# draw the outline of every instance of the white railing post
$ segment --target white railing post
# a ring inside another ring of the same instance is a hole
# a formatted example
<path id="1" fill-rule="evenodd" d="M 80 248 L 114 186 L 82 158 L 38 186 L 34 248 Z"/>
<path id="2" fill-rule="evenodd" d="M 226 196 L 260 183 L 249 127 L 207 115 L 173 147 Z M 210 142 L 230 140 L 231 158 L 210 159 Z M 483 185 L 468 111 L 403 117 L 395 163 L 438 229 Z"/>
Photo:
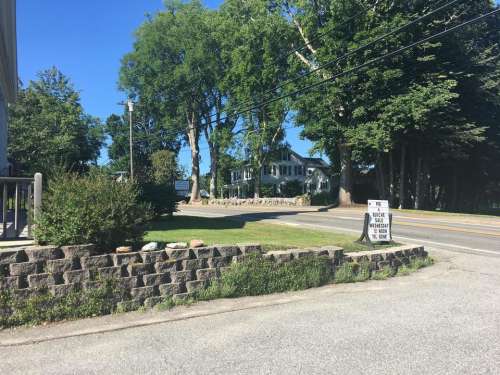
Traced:
<path id="1" fill-rule="evenodd" d="M 36 173 L 34 177 L 34 216 L 35 220 L 36 220 L 41 212 L 42 200 L 42 174 L 40 173 Z"/>

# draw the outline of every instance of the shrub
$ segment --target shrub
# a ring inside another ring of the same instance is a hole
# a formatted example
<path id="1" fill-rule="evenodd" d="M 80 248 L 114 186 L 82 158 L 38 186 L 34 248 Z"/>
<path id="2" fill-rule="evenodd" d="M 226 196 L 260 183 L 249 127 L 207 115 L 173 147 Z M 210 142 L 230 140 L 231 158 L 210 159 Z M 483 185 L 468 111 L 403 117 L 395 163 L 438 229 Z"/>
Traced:
<path id="1" fill-rule="evenodd" d="M 262 184 L 261 187 L 261 196 L 264 198 L 271 198 L 276 196 L 275 191 L 275 186 L 272 184 Z"/>
<path id="2" fill-rule="evenodd" d="M 137 242 L 141 240 L 144 232 L 143 227 L 147 220 L 151 218 L 149 206 L 138 202 L 139 194 L 135 185 L 131 183 L 116 182 L 103 173 L 93 172 L 86 176 L 79 176 L 75 174 L 63 174 L 49 181 L 48 188 L 44 195 L 42 212 L 36 223 L 34 231 L 35 237 L 41 244 L 68 245 L 86 243 L 94 243 L 101 247 L 112 247 L 129 242 Z"/>
<path id="3" fill-rule="evenodd" d="M 284 197 L 292 198 L 303 194 L 303 190 L 302 183 L 298 180 L 290 180 L 292 181 L 288 181 L 282 185 L 281 186 L 281 192 Z"/>
<path id="4" fill-rule="evenodd" d="M 141 200 L 148 203 L 151 207 L 152 211 L 155 216 L 159 216 L 165 214 L 171 215 L 172 213 L 177 211 L 177 198 L 175 189 L 169 185 L 165 184 L 148 183 L 141 186 Z"/>
<path id="5" fill-rule="evenodd" d="M 311 200 L 311 205 L 316 206 L 325 206 L 330 205 L 336 203 L 336 199 L 332 194 L 331 192 L 325 192 L 327 191 L 323 192 L 312 195 Z"/>

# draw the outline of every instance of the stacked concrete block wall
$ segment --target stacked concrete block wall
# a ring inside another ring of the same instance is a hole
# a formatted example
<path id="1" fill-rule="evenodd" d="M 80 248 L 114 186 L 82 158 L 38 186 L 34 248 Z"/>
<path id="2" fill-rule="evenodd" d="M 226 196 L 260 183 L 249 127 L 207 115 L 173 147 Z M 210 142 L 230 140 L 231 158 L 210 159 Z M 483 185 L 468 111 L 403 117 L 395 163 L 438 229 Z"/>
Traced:
<path id="1" fill-rule="evenodd" d="M 239 262 L 252 253 L 263 253 L 259 244 L 240 244 L 238 245 L 219 245 L 187 249 L 168 249 L 117 254 L 101 254 L 94 245 L 83 245 L 56 247 L 52 246 L 17 248 L 0 251 L 0 290 L 10 290 L 13 295 L 19 298 L 26 298 L 48 291 L 56 297 L 62 297 L 75 290 L 86 290 L 101 286 L 103 280 L 112 279 L 116 281 L 120 294 L 117 301 L 123 304 L 137 304 L 151 306 L 168 297 L 175 299 L 186 299 L 193 293 L 206 287 L 210 281 L 218 278 L 222 272 L 234 262 Z M 272 251 L 264 254 L 265 257 L 279 263 L 310 256 L 321 256 L 330 258 L 333 272 L 347 262 L 369 262 L 373 271 L 380 270 L 387 266 L 395 268 L 410 263 L 412 259 L 427 256 L 423 246 L 406 246 L 382 250 L 351 253 L 344 253 L 343 248 L 328 246 L 319 248 L 305 249 L 294 249 L 283 251 Z"/>
<path id="2" fill-rule="evenodd" d="M 257 198 L 239 199 L 235 198 L 223 199 L 212 199 L 208 201 L 208 205 L 223 206 L 264 206 L 295 207 L 310 206 L 311 204 L 310 199 L 304 196 L 300 196 L 293 198 Z"/>

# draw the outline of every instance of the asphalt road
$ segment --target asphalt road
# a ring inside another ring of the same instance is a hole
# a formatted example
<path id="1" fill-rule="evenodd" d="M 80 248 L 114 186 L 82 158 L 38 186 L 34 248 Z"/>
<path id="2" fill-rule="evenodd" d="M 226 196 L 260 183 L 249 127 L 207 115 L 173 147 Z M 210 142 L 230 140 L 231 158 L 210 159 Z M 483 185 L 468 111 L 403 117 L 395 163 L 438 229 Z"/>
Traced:
<path id="1" fill-rule="evenodd" d="M 500 256 L 500 217 L 494 217 L 467 215 L 427 214 L 401 212 L 393 209 L 393 238 L 397 241 L 409 243 L 417 242 L 426 245 L 459 252 L 474 253 Z M 314 208 L 248 208 L 244 207 L 228 208 L 209 206 L 182 206 L 177 214 L 210 217 L 226 217 L 239 220 L 273 222 L 307 228 L 323 230 L 335 230 L 360 235 L 363 225 L 363 210 L 358 208 L 350 209 L 337 208 L 319 212 Z"/>
<path id="2" fill-rule="evenodd" d="M 380 281 L 342 285 L 332 285 L 300 292 L 232 300 L 221 300 L 184 307 L 165 312 L 137 312 L 13 331 L 0 331 L 0 374 L 124 374 L 429 374 L 500 374 L 500 257 L 430 250 L 438 260 L 437 264 L 409 276 Z"/>

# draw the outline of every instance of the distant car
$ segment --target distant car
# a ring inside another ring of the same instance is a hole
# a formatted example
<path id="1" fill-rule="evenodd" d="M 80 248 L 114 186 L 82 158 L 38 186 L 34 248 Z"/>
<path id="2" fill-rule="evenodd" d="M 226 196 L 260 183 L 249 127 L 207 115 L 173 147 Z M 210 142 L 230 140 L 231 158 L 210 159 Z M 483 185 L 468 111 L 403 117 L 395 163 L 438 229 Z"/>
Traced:
<path id="1" fill-rule="evenodd" d="M 200 194 L 201 198 L 206 199 L 207 199 L 211 196 L 210 195 L 205 189 L 201 189 L 200 192 Z M 186 195 L 186 199 L 187 197 L 188 199 L 191 197 L 191 193 L 190 193 Z"/>

